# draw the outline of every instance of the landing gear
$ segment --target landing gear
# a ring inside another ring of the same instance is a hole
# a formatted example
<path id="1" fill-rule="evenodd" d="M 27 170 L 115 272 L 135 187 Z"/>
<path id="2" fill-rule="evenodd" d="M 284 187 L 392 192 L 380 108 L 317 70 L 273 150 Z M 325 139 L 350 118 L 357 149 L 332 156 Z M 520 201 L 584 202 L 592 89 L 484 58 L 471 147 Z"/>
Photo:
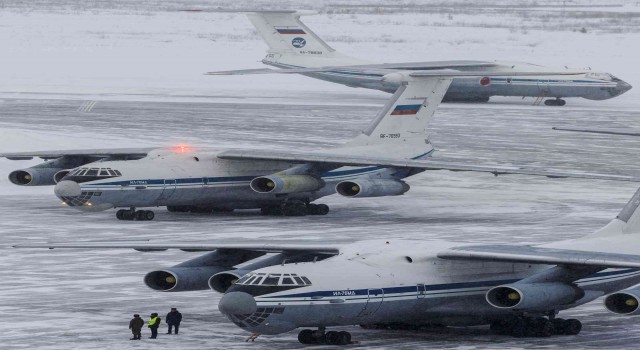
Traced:
<path id="1" fill-rule="evenodd" d="M 116 218 L 119 220 L 126 220 L 130 221 L 134 220 L 143 221 L 149 221 L 154 219 L 155 215 L 153 211 L 148 210 L 144 210 L 136 211 L 135 208 L 128 209 L 130 210 L 121 209 L 116 212 Z"/>
<path id="2" fill-rule="evenodd" d="M 342 345 L 346 345 L 351 344 L 351 333 L 344 331 L 330 331 L 325 333 L 324 329 L 322 328 L 316 331 L 309 329 L 305 329 L 299 332 L 298 337 L 299 342 L 303 344 Z"/>
<path id="3" fill-rule="evenodd" d="M 549 99 L 544 101 L 544 104 L 547 106 L 564 106 L 566 103 L 566 101 L 560 98 L 556 98 L 555 100 Z"/>
<path id="4" fill-rule="evenodd" d="M 324 204 L 319 204 L 305 203 L 301 201 L 290 201 L 282 203 L 281 205 L 267 206 L 261 208 L 261 215 L 282 216 L 294 216 L 317 215 L 327 215 L 330 210 L 328 205 Z"/>
<path id="5" fill-rule="evenodd" d="M 490 330 L 495 334 L 502 335 L 510 335 L 517 338 L 528 337 L 548 337 L 552 335 L 575 335 L 579 334 L 582 327 L 581 321 L 574 319 L 567 320 L 556 318 L 552 320 L 542 317 L 516 317 L 518 318 L 507 319 L 493 322 L 490 326 Z"/>
<path id="6" fill-rule="evenodd" d="M 231 208 L 223 208 L 207 206 L 194 206 L 184 205 L 182 206 L 167 206 L 167 210 L 170 212 L 181 212 L 202 213 L 206 214 L 217 213 L 229 213 L 235 210 Z"/>

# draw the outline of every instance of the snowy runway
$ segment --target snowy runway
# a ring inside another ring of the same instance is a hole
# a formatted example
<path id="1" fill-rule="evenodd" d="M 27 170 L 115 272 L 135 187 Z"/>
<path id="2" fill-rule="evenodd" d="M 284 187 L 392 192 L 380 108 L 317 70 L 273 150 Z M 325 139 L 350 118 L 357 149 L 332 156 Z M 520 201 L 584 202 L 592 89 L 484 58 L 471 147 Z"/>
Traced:
<path id="1" fill-rule="evenodd" d="M 181 310 L 186 319 L 180 336 L 162 336 L 154 343 L 148 340 L 135 344 L 140 348 L 169 347 L 172 343 L 186 349 L 211 348 L 246 348 L 245 333 L 225 319 L 216 309 L 220 295 L 213 292 L 161 293 L 148 290 L 141 281 L 147 271 L 176 264 L 198 254 L 175 251 L 144 253 L 134 251 L 24 250 L 9 248 L 13 244 L 30 242 L 103 240 L 202 241 L 256 239 L 354 240 L 374 238 L 444 239 L 479 242 L 539 242 L 580 236 L 599 228 L 617 213 L 639 184 L 613 182 L 445 172 L 427 172 L 407 179 L 412 189 L 402 197 L 351 200 L 332 196 L 319 201 L 329 204 L 333 211 L 326 217 L 281 218 L 260 216 L 254 211 L 240 211 L 227 215 L 172 214 L 156 207 L 156 220 L 149 222 L 117 222 L 112 211 L 84 215 L 61 205 L 48 188 L 20 188 L 6 183 L 5 174 L 29 162 L 1 160 L 2 179 L 0 202 L 0 265 L 5 267 L 0 295 L 0 312 L 12 320 L 0 338 L 6 348 L 81 349 L 96 347 L 115 350 L 129 345 L 127 325 L 130 314 L 158 312 L 163 316 L 172 306 Z M 368 123 L 379 107 L 366 103 L 347 108 L 306 97 L 305 103 L 295 105 L 272 103 L 181 103 L 98 101 L 88 112 L 84 100 L 3 100 L 0 126 L 5 133 L 20 138 L 20 147 L 3 146 L 12 150 L 25 149 L 167 145 L 185 142 L 196 145 L 310 149 L 326 147 L 343 142 Z M 638 154 L 640 140 L 626 137 L 556 132 L 550 127 L 578 125 L 589 127 L 619 125 L 640 128 L 636 112 L 579 107 L 547 108 L 506 101 L 484 105 L 444 104 L 436 114 L 431 139 L 439 150 L 435 157 L 565 168 L 597 172 L 617 172 L 639 175 Z M 349 330 L 365 347 L 504 348 L 573 346 L 577 347 L 627 347 L 640 340 L 626 331 L 635 320 L 607 313 L 599 302 L 595 302 L 563 314 L 583 320 L 585 329 L 579 336 L 518 340 L 490 335 L 485 328 L 443 330 L 430 332 L 371 331 L 349 326 Z M 259 338 L 251 348 L 299 348 L 295 332 L 278 336 Z M 359 96 L 342 95 L 344 100 L 357 100 Z"/>

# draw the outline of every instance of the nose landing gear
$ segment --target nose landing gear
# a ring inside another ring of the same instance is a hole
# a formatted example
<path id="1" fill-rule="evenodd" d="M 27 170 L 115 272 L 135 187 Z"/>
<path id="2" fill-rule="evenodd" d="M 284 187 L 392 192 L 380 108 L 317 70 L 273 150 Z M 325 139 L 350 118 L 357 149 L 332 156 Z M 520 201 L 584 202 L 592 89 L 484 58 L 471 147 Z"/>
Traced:
<path id="1" fill-rule="evenodd" d="M 141 221 L 149 221 L 154 219 L 155 215 L 153 211 L 147 210 L 142 210 L 136 211 L 135 208 L 132 208 L 128 210 L 124 209 L 121 209 L 116 212 L 116 218 L 119 220 L 126 220 L 130 221 L 134 220 Z"/>

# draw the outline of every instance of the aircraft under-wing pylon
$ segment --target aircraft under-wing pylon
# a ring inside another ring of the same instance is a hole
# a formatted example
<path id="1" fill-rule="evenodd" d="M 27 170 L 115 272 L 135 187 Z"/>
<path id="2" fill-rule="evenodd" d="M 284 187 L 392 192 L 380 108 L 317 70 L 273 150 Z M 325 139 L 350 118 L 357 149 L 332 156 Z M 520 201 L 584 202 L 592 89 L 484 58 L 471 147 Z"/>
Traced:
<path id="1" fill-rule="evenodd" d="M 403 179 L 426 170 L 472 171 L 498 174 L 525 174 L 552 177 L 566 177 L 634 181 L 639 179 L 630 176 L 584 173 L 561 170 L 457 163 L 428 159 L 435 150 L 428 140 L 428 124 L 452 81 L 452 76 L 478 74 L 446 71 L 433 72 L 393 73 L 384 79 L 397 82 L 399 87 L 368 127 L 353 139 L 338 147 L 311 152 L 197 148 L 184 146 L 171 148 L 108 150 L 79 150 L 3 153 L 0 157 L 19 159 L 38 157 L 51 160 L 36 166 L 11 172 L 8 177 L 12 183 L 25 186 L 44 185 L 55 185 L 54 192 L 67 205 L 83 211 L 96 211 L 123 207 L 115 215 L 122 220 L 152 220 L 155 214 L 149 210 L 135 210 L 140 207 L 166 206 L 169 211 L 204 211 L 260 208 L 264 214 L 296 216 L 309 214 L 324 215 L 329 211 L 328 205 L 311 203 L 325 196 L 336 193 L 348 197 L 375 197 L 401 195 L 409 190 L 409 186 Z"/>

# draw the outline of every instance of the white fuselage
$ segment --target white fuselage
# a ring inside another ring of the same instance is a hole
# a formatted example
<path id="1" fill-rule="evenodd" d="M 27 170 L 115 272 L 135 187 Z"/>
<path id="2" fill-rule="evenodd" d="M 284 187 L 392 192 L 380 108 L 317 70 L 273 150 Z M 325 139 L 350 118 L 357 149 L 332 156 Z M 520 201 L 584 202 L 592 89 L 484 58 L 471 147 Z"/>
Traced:
<path id="1" fill-rule="evenodd" d="M 273 334 L 289 331 L 298 327 L 324 327 L 346 325 L 385 323 L 399 323 L 419 325 L 468 325 L 487 324 L 514 312 L 494 307 L 486 301 L 485 295 L 490 288 L 516 281 L 552 267 L 548 265 L 537 265 L 510 263 L 446 260 L 437 257 L 436 253 L 461 244 L 441 241 L 395 241 L 368 241 L 346 246 L 339 255 L 319 262 L 277 265 L 253 271 L 253 274 L 263 273 L 273 275 L 295 274 L 310 279 L 311 285 L 282 291 L 272 290 L 264 295 L 259 290 L 260 286 L 235 284 L 226 293 L 244 292 L 254 295 L 258 310 L 250 317 L 226 314 L 234 323 L 251 332 Z M 640 282 L 640 271 L 633 269 L 609 269 L 578 280 L 576 284 L 585 291 L 585 296 L 573 303 L 553 308 L 559 311 L 583 304 L 603 295 L 629 287 Z"/>

